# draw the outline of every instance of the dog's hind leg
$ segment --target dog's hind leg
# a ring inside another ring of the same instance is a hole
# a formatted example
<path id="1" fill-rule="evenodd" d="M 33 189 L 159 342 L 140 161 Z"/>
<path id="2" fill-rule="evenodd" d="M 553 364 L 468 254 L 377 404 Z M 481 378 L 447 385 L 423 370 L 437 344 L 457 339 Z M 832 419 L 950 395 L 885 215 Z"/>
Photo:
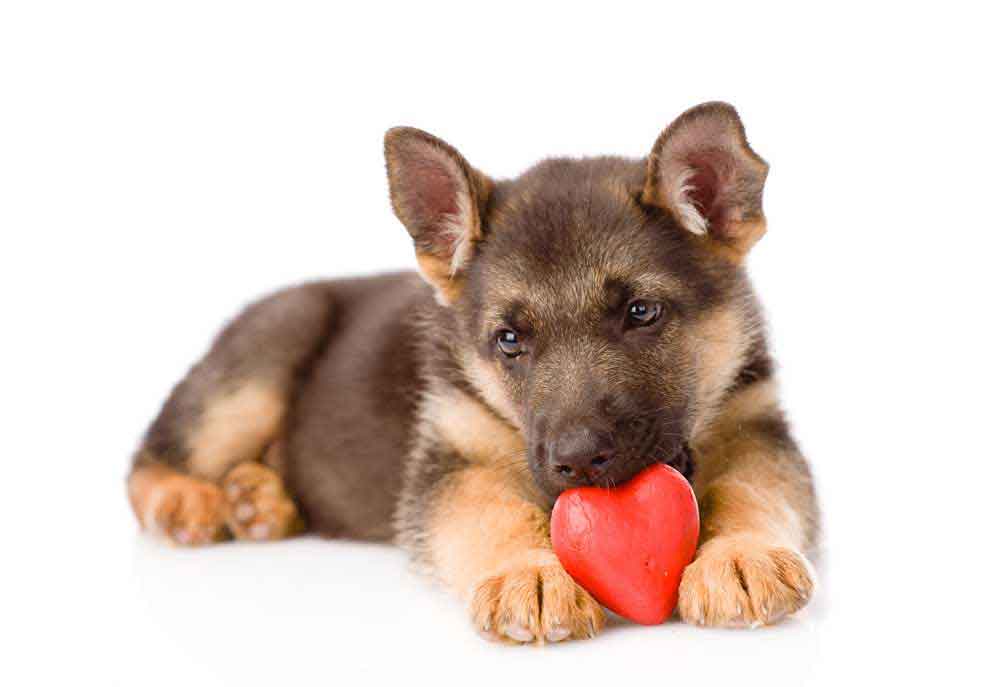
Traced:
<path id="1" fill-rule="evenodd" d="M 247 461 L 239 464 L 228 471 L 222 482 L 223 497 L 225 501 L 226 522 L 230 532 L 239 539 L 268 540 L 282 539 L 300 532 L 305 527 L 296 505 L 286 489 L 279 472 L 265 464 Z M 279 448 L 282 442 L 278 440 L 270 446 L 269 453 Z"/>
<path id="2" fill-rule="evenodd" d="M 273 539 L 292 534 L 302 527 L 299 514 L 281 479 L 282 431 L 298 383 L 328 339 L 333 308 L 331 287 L 318 283 L 282 291 L 250 306 L 223 330 L 203 360 L 175 387 L 136 454 L 128 480 L 129 499 L 142 528 L 161 533 L 177 544 L 194 545 L 220 540 L 232 534 L 240 538 Z"/>

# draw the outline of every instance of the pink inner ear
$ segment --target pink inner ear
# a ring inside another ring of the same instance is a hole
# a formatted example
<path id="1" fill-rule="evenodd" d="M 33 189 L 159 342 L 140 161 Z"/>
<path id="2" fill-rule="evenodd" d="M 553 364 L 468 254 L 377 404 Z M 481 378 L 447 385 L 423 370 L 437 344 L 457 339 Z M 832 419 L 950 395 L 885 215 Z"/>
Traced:
<path id="1" fill-rule="evenodd" d="M 439 164 L 428 161 L 420 161 L 411 172 L 415 183 L 408 193 L 410 206 L 414 208 L 419 222 L 426 230 L 423 239 L 432 248 L 448 254 L 453 247 L 454 237 L 449 231 L 442 231 L 443 224 L 459 214 L 458 197 L 459 190 L 456 182 L 450 173 Z"/>
<path id="2" fill-rule="evenodd" d="M 706 219 L 710 231 L 724 231 L 726 209 L 723 200 L 724 185 L 727 179 L 732 176 L 732 161 L 729 155 L 720 151 L 712 151 L 690 156 L 687 160 L 694 172 L 687 182 L 691 189 L 688 193 L 688 197 Z"/>
<path id="3" fill-rule="evenodd" d="M 695 167 L 695 173 L 689 178 L 687 183 L 692 188 L 688 193 L 689 199 L 697 208 L 702 215 L 711 220 L 711 214 L 718 192 L 718 179 L 711 168 L 703 167 Z"/>

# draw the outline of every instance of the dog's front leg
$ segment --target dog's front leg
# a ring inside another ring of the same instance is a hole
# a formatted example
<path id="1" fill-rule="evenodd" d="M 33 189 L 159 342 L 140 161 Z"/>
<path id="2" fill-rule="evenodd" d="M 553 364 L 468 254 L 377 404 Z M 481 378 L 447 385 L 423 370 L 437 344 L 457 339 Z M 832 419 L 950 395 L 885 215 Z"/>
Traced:
<path id="1" fill-rule="evenodd" d="M 699 462 L 695 485 L 702 511 L 702 540 L 695 560 L 685 571 L 680 588 L 679 611 L 686 622 L 715 626 L 754 626 L 771 623 L 803 607 L 811 597 L 816 578 L 803 552 L 816 536 L 817 507 L 808 466 L 789 435 L 777 405 L 770 381 L 749 387 L 732 398 L 711 431 L 698 445 Z"/>
<path id="2" fill-rule="evenodd" d="M 426 519 L 423 534 L 423 555 L 437 577 L 467 601 L 476 628 L 490 637 L 519 642 L 550 642 L 593 636 L 603 625 L 604 615 L 600 606 L 565 572 L 551 548 L 547 513 L 522 495 L 510 470 L 496 467 L 470 466 L 455 471 L 440 481 Z"/>

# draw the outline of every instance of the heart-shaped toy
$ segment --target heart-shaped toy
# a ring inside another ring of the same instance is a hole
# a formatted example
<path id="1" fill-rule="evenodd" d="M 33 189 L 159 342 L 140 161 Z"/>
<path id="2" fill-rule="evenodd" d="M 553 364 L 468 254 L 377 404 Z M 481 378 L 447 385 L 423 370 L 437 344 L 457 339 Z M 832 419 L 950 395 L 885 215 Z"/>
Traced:
<path id="1" fill-rule="evenodd" d="M 565 491 L 558 498 L 551 515 L 551 537 L 554 550 L 567 572 L 602 605 L 622 616 L 641 624 L 659 624 L 669 617 L 676 605 L 682 572 L 694 557 L 699 536 L 699 514 L 695 496 L 687 480 L 672 467 L 656 464 L 644 470 L 627 483 L 612 489 L 585 487 Z"/>

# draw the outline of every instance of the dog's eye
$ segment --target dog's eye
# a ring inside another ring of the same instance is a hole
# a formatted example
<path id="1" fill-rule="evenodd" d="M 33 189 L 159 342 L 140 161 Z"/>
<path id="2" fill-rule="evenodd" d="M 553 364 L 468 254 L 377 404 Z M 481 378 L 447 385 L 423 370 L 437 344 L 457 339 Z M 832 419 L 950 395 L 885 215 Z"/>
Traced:
<path id="1" fill-rule="evenodd" d="M 629 303 L 627 313 L 628 322 L 631 326 L 640 327 L 651 325 L 658 320 L 662 312 L 662 304 L 645 300 L 636 300 Z"/>
<path id="2" fill-rule="evenodd" d="M 497 345 L 500 351 L 505 355 L 512 358 L 519 356 L 522 352 L 522 345 L 517 333 L 511 330 L 504 329 L 500 331 L 497 336 Z"/>

